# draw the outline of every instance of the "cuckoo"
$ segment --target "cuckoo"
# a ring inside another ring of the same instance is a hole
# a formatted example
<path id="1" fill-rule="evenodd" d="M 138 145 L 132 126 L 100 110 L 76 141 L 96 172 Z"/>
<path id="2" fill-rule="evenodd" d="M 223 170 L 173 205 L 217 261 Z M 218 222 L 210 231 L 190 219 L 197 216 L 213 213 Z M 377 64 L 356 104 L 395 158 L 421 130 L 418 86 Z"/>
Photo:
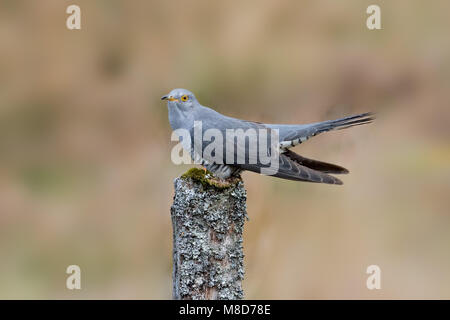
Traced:
<path id="1" fill-rule="evenodd" d="M 275 169 L 271 171 L 267 170 L 268 174 L 279 178 L 300 181 L 341 185 L 342 181 L 332 174 L 347 174 L 349 171 L 341 166 L 304 157 L 294 152 L 291 148 L 304 142 L 310 138 L 327 131 L 343 129 L 359 125 L 370 123 L 374 120 L 374 115 L 369 112 L 332 120 L 307 124 L 269 124 L 252 121 L 243 120 L 226 116 L 200 104 L 193 93 L 184 89 L 175 89 L 160 99 L 167 101 L 170 126 L 174 131 L 181 130 L 188 132 L 191 140 L 188 145 L 188 151 L 193 159 L 197 159 L 204 167 L 220 179 L 225 179 L 238 175 L 244 170 L 260 173 L 270 167 Z M 209 129 L 217 133 L 222 133 L 222 137 L 213 136 L 217 147 L 211 152 L 206 152 L 209 141 L 203 137 Z M 194 140 L 196 128 L 200 130 L 202 139 L 200 143 Z M 266 156 L 270 155 L 275 164 L 264 161 L 262 155 Z M 247 133 L 251 131 L 256 134 L 256 140 L 250 138 Z M 231 139 L 227 139 L 230 131 L 238 133 Z M 245 133 L 246 139 L 239 139 Z M 244 154 L 240 159 L 238 154 Z M 217 148 L 218 143 L 221 148 Z"/>

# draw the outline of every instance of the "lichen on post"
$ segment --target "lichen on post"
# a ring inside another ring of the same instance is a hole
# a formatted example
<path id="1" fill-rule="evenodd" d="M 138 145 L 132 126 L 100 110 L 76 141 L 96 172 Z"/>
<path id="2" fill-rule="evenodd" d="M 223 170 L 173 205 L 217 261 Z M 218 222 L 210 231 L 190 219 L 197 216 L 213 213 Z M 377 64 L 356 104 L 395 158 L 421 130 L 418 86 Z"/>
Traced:
<path id="1" fill-rule="evenodd" d="M 247 217 L 246 208 L 246 192 L 241 178 L 233 178 L 224 182 L 212 178 L 211 174 L 196 168 L 190 170 L 174 181 L 175 193 L 171 213 L 173 229 L 173 299 L 210 299 L 243 299 L 242 282 L 244 275 L 242 236 L 244 223 Z"/>

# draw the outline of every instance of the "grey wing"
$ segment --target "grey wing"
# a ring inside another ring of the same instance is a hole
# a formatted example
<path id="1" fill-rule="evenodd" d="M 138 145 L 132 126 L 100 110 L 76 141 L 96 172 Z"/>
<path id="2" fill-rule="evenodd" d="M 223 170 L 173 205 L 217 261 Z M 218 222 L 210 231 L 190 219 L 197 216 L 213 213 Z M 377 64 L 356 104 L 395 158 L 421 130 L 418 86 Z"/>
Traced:
<path id="1" fill-rule="evenodd" d="M 202 157 L 211 163 L 220 163 L 238 166 L 243 163 L 260 164 L 259 149 L 260 146 L 266 147 L 263 151 L 270 154 L 270 141 L 265 144 L 260 143 L 264 133 L 266 137 L 271 138 L 271 129 L 260 123 L 233 118 L 225 116 L 209 108 L 204 108 L 202 114 L 198 119 L 202 124 L 202 130 L 203 134 L 206 139 L 202 139 Z M 216 131 L 217 135 L 208 135 L 208 131 L 212 133 Z M 213 143 L 221 147 L 214 150 Z M 190 134 L 194 138 L 194 131 Z M 219 156 L 222 161 L 217 161 Z M 276 141 L 278 145 L 278 135 Z M 216 153 L 220 151 L 221 155 Z"/>
<path id="2" fill-rule="evenodd" d="M 335 177 L 325 173 L 321 172 L 315 170 L 302 165 L 293 160 L 284 154 L 280 154 L 279 161 L 278 170 L 276 170 L 272 176 L 284 179 L 290 180 L 320 183 L 332 184 L 341 185 L 343 184 L 341 180 Z M 243 165 L 242 169 L 255 172 L 257 173 L 261 173 L 261 169 L 268 166 L 252 165 Z"/>
<path id="3" fill-rule="evenodd" d="M 242 120 L 224 116 L 210 109 L 203 113 L 202 130 L 204 134 L 209 129 L 215 129 L 221 132 L 223 138 L 222 145 L 223 154 L 222 159 L 223 163 L 258 173 L 264 173 L 261 169 L 268 169 L 274 166 L 271 161 L 277 161 L 276 168 L 272 175 L 275 177 L 291 180 L 333 184 L 343 184 L 340 180 L 330 175 L 307 167 L 301 164 L 298 158 L 289 154 L 279 154 L 279 136 L 275 135 L 276 141 L 271 141 L 273 130 L 264 124 L 255 122 Z M 249 131 L 256 133 L 257 141 L 250 141 Z M 226 130 L 236 133 L 234 139 L 230 140 Z M 238 159 L 238 155 L 245 155 L 244 163 L 239 163 Z M 261 161 L 261 154 L 266 154 L 266 160 L 271 159 L 269 162 Z M 210 162 L 214 162 L 212 158 L 208 158 L 208 154 L 203 154 L 203 157 Z M 203 140 L 203 151 L 205 151 L 209 142 Z M 250 148 L 250 143 L 256 143 L 257 148 Z M 277 155 L 275 159 L 270 157 L 275 151 Z M 278 150 L 272 150 L 272 146 L 276 146 Z M 303 162 L 310 159 L 302 158 Z M 261 132 L 266 135 L 263 138 Z M 259 149 L 264 147 L 264 151 Z M 230 162 L 230 153 L 232 158 Z M 264 139 L 267 139 L 264 144 Z"/>
<path id="4" fill-rule="evenodd" d="M 323 173 L 334 174 L 346 174 L 350 172 L 341 166 L 325 162 L 304 157 L 292 151 L 292 150 L 287 149 L 282 153 L 287 157 L 301 165 L 309 168 Z"/>

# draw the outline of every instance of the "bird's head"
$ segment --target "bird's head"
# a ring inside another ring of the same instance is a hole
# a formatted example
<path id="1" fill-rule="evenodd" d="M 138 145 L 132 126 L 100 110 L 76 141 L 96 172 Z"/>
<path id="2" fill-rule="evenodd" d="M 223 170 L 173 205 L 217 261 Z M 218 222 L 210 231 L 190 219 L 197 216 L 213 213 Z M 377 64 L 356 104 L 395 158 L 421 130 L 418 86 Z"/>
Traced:
<path id="1" fill-rule="evenodd" d="M 161 97 L 161 100 L 166 100 L 168 101 L 168 105 L 169 107 L 173 106 L 183 110 L 187 110 L 187 111 L 194 108 L 194 107 L 198 105 L 198 101 L 193 93 L 185 89 L 173 89 L 170 93 Z"/>

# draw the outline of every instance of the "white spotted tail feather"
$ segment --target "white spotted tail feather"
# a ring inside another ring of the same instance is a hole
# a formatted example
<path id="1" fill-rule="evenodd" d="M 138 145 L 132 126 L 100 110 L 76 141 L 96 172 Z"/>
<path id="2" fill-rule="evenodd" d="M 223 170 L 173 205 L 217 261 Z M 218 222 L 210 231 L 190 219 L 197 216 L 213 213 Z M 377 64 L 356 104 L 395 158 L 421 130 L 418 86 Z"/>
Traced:
<path id="1" fill-rule="evenodd" d="M 359 125 L 371 123 L 375 118 L 373 113 L 363 113 L 356 115 L 350 116 L 339 119 L 320 122 L 303 125 L 293 125 L 271 124 L 267 124 L 268 127 L 274 129 L 278 129 L 280 137 L 280 147 L 284 149 L 290 148 L 308 140 L 308 139 L 321 133 L 333 130 L 339 130 L 348 128 Z"/>
<path id="2" fill-rule="evenodd" d="M 341 185 L 343 181 L 329 174 L 348 174 L 348 170 L 340 166 L 324 162 L 303 157 L 289 149 L 320 133 L 333 130 L 345 129 L 354 126 L 370 123 L 375 119 L 373 113 L 364 113 L 335 120 L 332 120 L 304 125 L 282 125 L 268 124 L 267 126 L 273 129 L 278 129 L 280 133 L 280 148 L 281 148 L 279 172 L 273 176 L 286 179 L 294 180 Z"/>

